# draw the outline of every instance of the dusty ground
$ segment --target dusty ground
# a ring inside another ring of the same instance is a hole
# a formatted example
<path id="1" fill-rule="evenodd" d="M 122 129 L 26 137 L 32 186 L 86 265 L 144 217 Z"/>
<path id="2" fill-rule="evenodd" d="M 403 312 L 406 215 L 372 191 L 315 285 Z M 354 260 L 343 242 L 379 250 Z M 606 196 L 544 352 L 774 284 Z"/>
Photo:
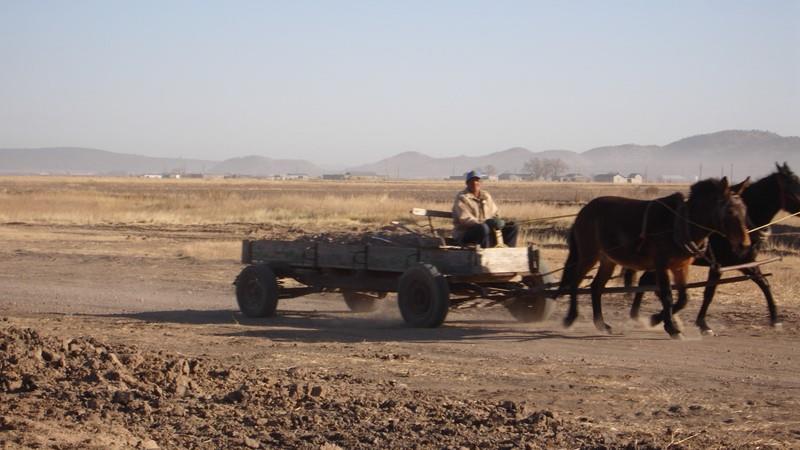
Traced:
<path id="1" fill-rule="evenodd" d="M 626 319 L 627 299 L 609 296 L 605 313 L 620 335 L 599 335 L 589 321 L 588 299 L 582 299 L 582 319 L 568 331 L 558 324 L 566 308 L 561 304 L 551 320 L 541 324 L 519 324 L 501 309 L 453 310 L 442 328 L 419 330 L 404 327 L 391 296 L 378 313 L 351 314 L 337 296 L 328 294 L 283 302 L 275 319 L 246 320 L 236 309 L 231 283 L 241 267 L 237 262 L 238 240 L 246 236 L 296 236 L 300 231 L 272 230 L 246 225 L 208 227 L 50 226 L 18 224 L 0 224 L 0 442 L 6 448 L 462 448 L 800 448 L 800 321 L 796 287 L 777 284 L 777 280 L 790 280 L 797 268 L 787 261 L 772 265 L 776 295 L 785 323 L 780 331 L 768 327 L 763 297 L 752 283 L 722 286 L 708 318 L 719 336 L 702 338 L 691 324 L 698 305 L 699 291 L 683 316 L 686 341 L 671 341 L 661 328 L 652 330 Z M 564 260 L 564 249 L 545 249 L 545 256 L 555 268 Z M 221 254 L 209 260 L 210 249 Z"/>

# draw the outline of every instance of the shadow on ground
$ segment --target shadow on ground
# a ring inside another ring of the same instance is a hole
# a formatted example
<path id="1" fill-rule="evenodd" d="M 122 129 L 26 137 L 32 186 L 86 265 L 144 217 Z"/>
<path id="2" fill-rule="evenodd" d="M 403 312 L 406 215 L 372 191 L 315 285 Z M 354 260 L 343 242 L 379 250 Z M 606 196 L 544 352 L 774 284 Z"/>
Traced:
<path id="1" fill-rule="evenodd" d="M 324 343 L 329 342 L 349 343 L 356 342 L 437 342 L 470 343 L 480 341 L 500 341 L 519 342 L 552 339 L 585 340 L 614 339 L 622 337 L 564 330 L 555 331 L 537 328 L 536 324 L 521 324 L 511 319 L 507 320 L 454 319 L 437 328 L 408 328 L 399 317 L 388 317 L 384 314 L 360 314 L 341 311 L 301 311 L 281 310 L 276 316 L 267 318 L 249 318 L 234 310 L 170 310 L 119 314 L 88 315 L 92 317 L 123 318 L 152 323 L 168 323 L 186 325 L 222 325 L 224 329 L 216 329 L 211 332 L 215 336 L 262 338 L 280 342 Z M 347 314 L 351 317 L 341 317 Z"/>

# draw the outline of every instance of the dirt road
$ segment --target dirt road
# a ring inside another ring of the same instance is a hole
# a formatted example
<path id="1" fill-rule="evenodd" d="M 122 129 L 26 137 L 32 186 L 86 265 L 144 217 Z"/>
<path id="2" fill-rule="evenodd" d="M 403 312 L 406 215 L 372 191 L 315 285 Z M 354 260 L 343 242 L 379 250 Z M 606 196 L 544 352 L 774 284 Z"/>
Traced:
<path id="1" fill-rule="evenodd" d="M 390 296 L 377 313 L 351 314 L 337 295 L 326 294 L 282 302 L 276 318 L 260 320 L 245 319 L 236 309 L 231 283 L 241 267 L 235 260 L 235 241 L 243 235 L 242 229 L 190 230 L 119 227 L 55 227 L 8 224 L 0 226 L 0 318 L 0 329 L 6 333 L 6 371 L 23 359 L 7 356 L 24 342 L 67 342 L 63 355 L 72 355 L 69 340 L 77 340 L 81 349 L 106 347 L 141 353 L 145 361 L 168 366 L 180 358 L 240 374 L 218 382 L 204 370 L 187 389 L 220 395 L 220 404 L 238 403 L 222 391 L 256 376 L 286 386 L 308 383 L 330 401 L 363 402 L 370 415 L 353 423 L 326 422 L 326 416 L 307 413 L 310 423 L 259 420 L 266 412 L 264 402 L 239 405 L 244 418 L 222 409 L 204 419 L 197 405 L 189 407 L 185 420 L 163 427 L 178 405 L 166 393 L 159 402 L 137 393 L 149 419 L 138 419 L 129 402 L 115 402 L 115 396 L 87 422 L 76 410 L 92 410 L 84 385 L 74 398 L 50 399 L 54 414 L 36 412 L 51 387 L 69 385 L 68 368 L 46 375 L 59 367 L 39 357 L 39 389 L 25 390 L 23 381 L 0 392 L 0 442 L 7 447 L 217 448 L 221 446 L 321 448 L 381 447 L 460 448 L 620 447 L 637 448 L 800 448 L 800 342 L 798 304 L 775 287 L 785 321 L 781 331 L 768 327 L 763 299 L 754 284 L 723 286 L 709 316 L 718 336 L 702 338 L 692 324 L 700 291 L 683 315 L 686 340 L 673 342 L 662 329 L 651 329 L 626 319 L 627 300 L 620 296 L 607 298 L 606 316 L 620 333 L 612 336 L 598 334 L 589 320 L 588 298 L 581 302 L 582 319 L 569 331 L 559 326 L 565 304 L 544 324 L 519 324 L 501 309 L 454 310 L 439 329 L 406 329 Z M 198 241 L 231 242 L 233 258 L 212 260 L 184 255 L 186 246 Z M 509 416 L 495 422 L 461 425 L 461 418 L 498 408 Z M 211 423 L 227 423 L 235 431 L 214 433 L 207 429 Z M 340 433 L 336 437 L 319 430 L 304 440 L 298 430 L 316 430 L 315 426 Z M 556 268 L 564 250 L 547 250 L 545 254 Z M 380 406 L 388 399 L 409 407 L 401 411 Z M 34 329 L 39 337 L 20 337 L 24 328 Z M 793 267 L 778 262 L 773 271 L 794 271 Z M 428 415 L 407 405 L 417 399 Z M 253 399 L 266 394 L 251 386 Z M 286 405 L 280 414 L 297 414 Z M 185 368 L 186 376 L 200 372 Z"/>

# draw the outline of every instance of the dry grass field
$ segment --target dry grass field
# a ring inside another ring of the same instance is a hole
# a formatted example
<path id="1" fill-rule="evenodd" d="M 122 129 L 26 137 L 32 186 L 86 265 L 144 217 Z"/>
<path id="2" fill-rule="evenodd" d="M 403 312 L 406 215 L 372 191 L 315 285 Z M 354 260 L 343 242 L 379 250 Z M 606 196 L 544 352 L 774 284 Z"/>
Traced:
<path id="1" fill-rule="evenodd" d="M 112 178 L 0 177 L 0 220 L 7 222 L 24 222 L 70 224 L 101 224 L 105 223 L 195 225 L 238 223 L 286 224 L 317 227 L 364 225 L 380 226 L 392 220 L 409 220 L 409 208 L 422 206 L 431 209 L 450 209 L 455 192 L 463 188 L 463 183 L 446 181 L 350 182 L 309 181 L 213 180 L 150 180 L 131 178 Z M 497 182 L 484 184 L 501 202 L 504 215 L 521 220 L 574 213 L 579 205 L 599 195 L 622 195 L 638 198 L 653 198 L 686 188 L 686 186 L 618 186 L 602 184 L 569 184 L 517 182 Z"/>
<path id="2" fill-rule="evenodd" d="M 128 226 L 155 229 L 168 226 L 173 230 L 215 230 L 211 234 L 182 243 L 178 249 L 171 250 L 177 257 L 189 257 L 201 260 L 234 260 L 239 258 L 239 239 L 245 237 L 284 239 L 304 234 L 340 233 L 362 233 L 378 230 L 394 221 L 400 221 L 424 233 L 429 229 L 426 219 L 408 214 L 412 207 L 449 210 L 454 196 L 464 185 L 458 181 L 299 181 L 280 181 L 249 179 L 209 179 L 159 180 L 132 178 L 58 177 L 0 177 L 0 223 L 67 226 L 102 226 L 123 229 Z M 523 241 L 544 247 L 551 267 L 559 267 L 565 256 L 565 234 L 573 220 L 570 216 L 593 197 L 608 195 L 650 199 L 688 190 L 688 185 L 620 185 L 593 183 L 498 182 L 484 182 L 484 188 L 493 194 L 501 207 L 501 214 L 521 223 Z M 765 257 L 781 255 L 791 267 L 800 251 L 796 242 L 795 228 L 800 228 L 800 217 L 781 222 L 783 239 L 772 239 Z M 786 278 L 774 280 L 795 292 L 795 279 L 791 273 L 786 273 Z M 434 219 L 434 227 L 446 234 L 450 228 L 448 220 Z"/>
<path id="3" fill-rule="evenodd" d="M 158 180 L 131 178 L 46 177 L 0 177 L 0 222 L 48 225 L 164 226 L 187 227 L 252 225 L 258 227 L 295 230 L 306 233 L 361 232 L 378 229 L 396 220 L 426 230 L 427 220 L 408 214 L 412 207 L 449 210 L 454 196 L 464 185 L 457 181 L 386 181 L 378 182 L 340 181 L 280 181 L 245 179 L 215 180 Z M 500 205 L 502 216 L 521 222 L 525 241 L 541 245 L 564 245 L 563 235 L 572 222 L 571 214 L 575 214 L 584 203 L 597 196 L 612 195 L 643 199 L 650 199 L 688 190 L 688 185 L 623 185 L 581 183 L 486 182 L 484 188 L 492 192 Z M 195 257 L 215 258 L 226 254 L 228 243 L 199 242 L 186 246 L 186 254 Z M 793 237 L 774 242 L 772 249 L 782 254 L 794 254 Z M 435 219 L 434 226 L 446 233 L 450 225 L 447 220 Z M 791 218 L 781 224 L 800 228 L 800 218 Z"/>
<path id="4" fill-rule="evenodd" d="M 0 446 L 7 448 L 570 448 L 797 448 L 800 441 L 799 360 L 794 349 L 800 342 L 800 260 L 794 238 L 800 219 L 787 220 L 763 258 L 779 255 L 784 260 L 766 266 L 785 325 L 782 331 L 769 328 L 762 292 L 751 282 L 720 286 L 708 318 L 718 337 L 701 337 L 692 324 L 702 293 L 695 290 L 683 320 L 686 342 L 671 342 L 663 331 L 627 320 L 628 299 L 621 295 L 605 298 L 606 316 L 622 333 L 600 337 L 591 324 L 588 299 L 581 299 L 582 316 L 573 330 L 562 329 L 563 304 L 545 324 L 517 324 L 502 310 L 454 310 L 439 330 L 405 329 L 391 299 L 376 314 L 347 313 L 334 293 L 308 296 L 279 306 L 278 318 L 249 320 L 237 312 L 230 285 L 241 267 L 238 261 L 242 238 L 290 239 L 326 234 L 363 234 L 378 230 L 395 220 L 424 232 L 428 221 L 408 214 L 412 207 L 447 210 L 463 183 L 446 181 L 348 182 L 235 180 L 151 180 L 128 178 L 0 177 L 0 315 L 1 359 L 0 405 Z M 523 223 L 525 241 L 539 245 L 550 268 L 559 268 L 567 256 L 564 235 L 572 219 L 539 220 L 576 213 L 582 204 L 601 194 L 649 199 L 688 189 L 688 185 L 626 185 L 486 182 L 483 187 L 496 197 L 503 216 Z M 81 369 L 35 357 L 65 341 L 64 358 L 86 365 Z M 294 396 L 299 382 L 322 393 L 322 400 Z M 24 386 L 31 366 L 39 370 L 32 393 L 9 386 Z M 99 350 L 114 348 L 124 356 L 119 364 Z M 136 357 L 147 373 L 123 367 Z M 692 268 L 692 281 L 705 279 L 704 269 Z M 157 398 L 152 383 L 170 383 Z M 655 312 L 656 301 L 649 297 L 643 312 Z M 179 390 L 171 377 L 192 379 Z M 433 219 L 442 231 L 450 228 L 446 220 Z M 64 407 L 42 407 L 48 400 Z M 73 380 L 70 373 L 89 373 Z"/>

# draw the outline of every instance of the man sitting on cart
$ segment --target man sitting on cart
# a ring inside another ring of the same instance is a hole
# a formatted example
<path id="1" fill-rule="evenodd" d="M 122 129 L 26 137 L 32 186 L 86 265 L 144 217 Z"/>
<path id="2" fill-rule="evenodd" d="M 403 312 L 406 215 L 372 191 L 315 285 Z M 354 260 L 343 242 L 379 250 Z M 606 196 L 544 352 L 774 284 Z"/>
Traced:
<path id="1" fill-rule="evenodd" d="M 518 227 L 514 224 L 506 222 L 498 216 L 498 208 L 489 193 L 481 190 L 481 182 L 482 174 L 473 170 L 465 174 L 467 188 L 457 194 L 452 210 L 454 227 L 454 239 L 463 245 L 477 244 L 485 248 L 506 245 L 512 247 L 516 246 Z M 502 242 L 498 242 L 498 235 L 502 236 Z"/>

